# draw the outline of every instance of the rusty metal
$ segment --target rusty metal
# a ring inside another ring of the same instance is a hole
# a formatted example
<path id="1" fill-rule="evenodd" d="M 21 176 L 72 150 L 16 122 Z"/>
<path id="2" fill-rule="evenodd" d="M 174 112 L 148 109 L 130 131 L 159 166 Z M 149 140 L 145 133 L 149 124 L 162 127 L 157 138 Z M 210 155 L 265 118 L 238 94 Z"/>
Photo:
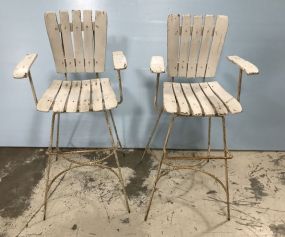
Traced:
<path id="1" fill-rule="evenodd" d="M 240 101 L 241 88 L 242 82 L 242 75 L 243 71 L 240 67 L 239 72 L 238 83 L 237 96 L 237 100 Z"/>
<path id="2" fill-rule="evenodd" d="M 114 129 L 118 145 L 119 145 L 120 149 L 123 149 L 121 142 L 119 138 L 115 122 L 113 116 L 112 112 L 110 109 L 109 111 L 111 119 Z"/>
<path id="3" fill-rule="evenodd" d="M 30 70 L 28 73 L 28 76 L 32 92 L 34 100 L 34 101 L 37 107 L 37 105 L 38 101 L 36 93 L 33 82 Z"/>

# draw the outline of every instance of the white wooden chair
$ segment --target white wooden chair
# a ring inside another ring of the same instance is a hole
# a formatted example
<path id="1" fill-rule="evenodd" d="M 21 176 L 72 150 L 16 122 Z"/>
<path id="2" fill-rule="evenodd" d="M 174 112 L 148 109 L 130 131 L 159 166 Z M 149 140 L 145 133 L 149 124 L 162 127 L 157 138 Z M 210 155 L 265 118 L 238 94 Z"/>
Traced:
<path id="1" fill-rule="evenodd" d="M 142 160 L 148 150 L 162 113 L 166 112 L 170 114 L 170 120 L 166 137 L 164 141 L 163 154 L 160 160 L 149 202 L 145 216 L 145 221 L 147 219 L 155 190 L 160 177 L 166 175 L 168 172 L 179 169 L 189 169 L 201 172 L 215 179 L 222 187 L 226 193 L 227 213 L 228 220 L 230 220 L 229 193 L 228 174 L 228 160 L 233 157 L 228 151 L 226 139 L 226 133 L 225 116 L 231 114 L 236 114 L 241 112 L 242 108 L 240 104 L 240 95 L 242 79 L 242 74 L 244 71 L 248 75 L 258 74 L 258 70 L 256 66 L 245 60 L 237 56 L 229 56 L 228 59 L 239 67 L 238 90 L 236 99 L 230 94 L 216 81 L 205 82 L 205 78 L 214 78 L 215 76 L 227 31 L 228 27 L 228 17 L 221 15 L 215 16 L 211 15 L 190 17 L 190 15 L 184 15 L 172 14 L 168 16 L 167 25 L 167 72 L 172 81 L 163 83 L 163 108 L 159 110 L 159 114 L 145 149 Z M 177 116 L 200 117 L 207 117 L 209 122 L 208 127 L 208 151 L 206 156 L 182 157 L 172 157 L 167 155 L 167 145 L 173 126 L 174 120 Z M 212 117 L 221 118 L 223 131 L 224 155 L 219 157 L 211 155 L 211 121 Z M 225 183 L 212 174 L 201 169 L 203 165 L 212 159 L 220 159 L 224 160 L 225 174 Z M 158 109 L 157 102 L 160 74 L 165 72 L 164 59 L 159 56 L 153 56 L 150 65 L 150 70 L 157 75 L 156 92 L 154 102 L 156 109 Z M 189 165 L 189 166 L 173 164 L 170 159 L 188 159 L 198 161 L 196 165 Z M 180 83 L 174 82 L 174 77 L 179 77 L 197 79 L 202 79 L 203 82 L 186 81 L 185 83 Z M 162 172 L 162 164 L 166 164 L 168 168 Z"/>
<path id="2" fill-rule="evenodd" d="M 71 15 L 66 11 L 59 11 L 59 20 L 55 12 L 46 12 L 44 18 L 57 73 L 64 75 L 65 80 L 54 80 L 38 101 L 32 80 L 30 69 L 38 54 L 29 54 L 24 57 L 16 67 L 13 74 L 15 79 L 29 78 L 37 110 L 43 112 L 52 111 L 52 122 L 51 126 L 48 165 L 47 170 L 46 185 L 44 205 L 44 220 L 46 217 L 46 208 L 50 189 L 55 180 L 66 172 L 77 167 L 88 166 L 92 166 L 110 170 L 119 180 L 122 186 L 124 196 L 128 212 L 130 212 L 127 196 L 117 154 L 117 145 L 113 133 L 114 128 L 119 147 L 122 148 L 117 132 L 111 110 L 117 107 L 123 101 L 122 85 L 120 71 L 127 68 L 127 62 L 124 54 L 120 51 L 113 52 L 113 61 L 119 82 L 120 93 L 118 101 L 110 82 L 109 78 L 100 78 L 99 73 L 105 72 L 105 58 L 107 38 L 107 13 L 103 11 L 95 11 L 95 21 L 94 22 L 92 10 L 74 10 Z M 113 148 L 107 149 L 111 154 L 91 162 L 81 162 L 63 155 L 67 153 L 78 153 L 99 151 L 100 149 L 67 151 L 68 152 L 60 151 L 58 147 L 59 139 L 60 114 L 65 113 L 76 113 L 80 112 L 104 112 L 108 130 Z M 57 156 L 62 153 L 62 158 L 68 161 L 73 165 L 58 174 L 50 181 L 50 173 L 52 156 Z M 68 73 L 96 73 L 96 79 L 86 80 L 68 80 Z M 115 156 L 118 171 L 108 166 L 103 163 L 106 159 Z M 56 137 L 56 149 L 53 149 L 54 145 L 54 124 L 57 116 Z"/>

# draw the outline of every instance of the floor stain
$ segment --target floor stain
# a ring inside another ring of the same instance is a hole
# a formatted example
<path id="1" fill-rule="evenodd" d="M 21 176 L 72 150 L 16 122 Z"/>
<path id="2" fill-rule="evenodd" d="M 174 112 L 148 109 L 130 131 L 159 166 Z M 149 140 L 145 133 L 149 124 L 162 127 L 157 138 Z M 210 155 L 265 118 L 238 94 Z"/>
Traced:
<path id="1" fill-rule="evenodd" d="M 257 200 L 261 200 L 263 196 L 267 196 L 269 195 L 265 192 L 264 191 L 264 185 L 255 177 L 253 177 L 249 179 L 250 183 L 251 189 L 256 199 Z"/>
<path id="2" fill-rule="evenodd" d="M 270 230 L 272 231 L 274 236 L 277 237 L 281 236 L 285 236 L 285 224 L 281 224 L 275 225 L 276 224 L 273 224 L 269 225 Z"/>
<path id="3" fill-rule="evenodd" d="M 30 203 L 30 198 L 32 194 L 34 188 L 42 178 L 46 165 L 46 156 L 45 151 L 41 149 L 27 148 L 8 148 L 6 149 L 1 149 L 0 156 L 0 166 L 5 167 L 2 171 L 2 176 L 0 184 L 0 215 L 3 217 L 15 218 L 19 216 L 29 207 Z"/>

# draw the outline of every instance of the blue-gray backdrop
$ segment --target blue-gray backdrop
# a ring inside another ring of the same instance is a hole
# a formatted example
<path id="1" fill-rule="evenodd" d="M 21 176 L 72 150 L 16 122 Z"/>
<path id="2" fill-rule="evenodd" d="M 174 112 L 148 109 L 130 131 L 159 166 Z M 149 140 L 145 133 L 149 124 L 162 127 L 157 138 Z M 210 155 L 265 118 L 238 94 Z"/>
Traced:
<path id="1" fill-rule="evenodd" d="M 50 11 L 81 9 L 107 10 L 108 14 L 108 42 L 106 71 L 103 75 L 112 78 L 114 87 L 118 90 L 112 65 L 111 54 L 112 50 L 123 50 L 127 57 L 129 68 L 122 73 L 124 85 L 124 102 L 114 113 L 122 143 L 126 147 L 143 147 L 156 118 L 152 105 L 155 77 L 149 71 L 149 62 L 152 55 L 166 55 L 166 17 L 170 13 L 213 14 L 229 15 L 229 30 L 217 76 L 218 80 L 232 93 L 236 93 L 236 80 L 238 69 L 226 60 L 227 55 L 237 54 L 255 63 L 260 69 L 260 75 L 251 77 L 245 76 L 242 91 L 243 113 L 228 118 L 228 135 L 230 147 L 234 149 L 277 150 L 284 150 L 285 126 L 285 95 L 284 90 L 285 58 L 285 20 L 284 16 L 285 4 L 284 0 L 238 0 L 122 0 L 118 1 L 112 0 L 10 0 L 2 3 L 0 10 L 0 106 L 1 110 L 0 123 L 0 146 L 48 146 L 51 113 L 36 112 L 28 80 L 12 80 L 12 70 L 17 63 L 27 52 L 37 52 L 39 56 L 32 69 L 36 89 L 39 97 L 52 79 L 63 78 L 56 74 L 43 18 L 43 12 Z M 83 114 L 62 115 L 61 146 L 96 146 L 100 147 L 110 145 L 102 114 Z M 206 147 L 207 129 L 207 119 L 184 119 L 180 118 L 175 123 L 174 132 L 169 144 L 173 148 L 202 148 Z M 154 143 L 154 147 L 160 147 L 167 127 L 168 116 L 164 114 Z M 221 122 L 216 119 L 213 123 L 213 143 L 217 148 L 221 148 Z"/>

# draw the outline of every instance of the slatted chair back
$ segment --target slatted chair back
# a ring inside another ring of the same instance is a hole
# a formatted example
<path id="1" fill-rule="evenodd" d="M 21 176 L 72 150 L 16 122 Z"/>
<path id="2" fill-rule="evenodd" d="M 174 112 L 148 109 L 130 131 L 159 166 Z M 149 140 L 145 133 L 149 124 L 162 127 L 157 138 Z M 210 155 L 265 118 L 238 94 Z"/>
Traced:
<path id="1" fill-rule="evenodd" d="M 95 22 L 93 19 L 91 10 L 85 10 L 81 12 L 80 10 L 73 10 L 71 15 L 71 17 L 67 11 L 60 11 L 58 19 L 55 12 L 45 12 L 45 23 L 50 43 L 57 72 L 60 73 L 65 73 L 86 72 L 95 73 L 103 72 L 105 68 L 105 57 L 107 38 L 107 13 L 103 11 L 95 11 Z"/>
<path id="2" fill-rule="evenodd" d="M 189 78 L 206 77 L 215 77 L 216 71 L 223 46 L 228 27 L 228 17 L 221 15 L 216 16 L 211 15 L 190 17 L 190 15 L 184 15 L 181 17 L 177 14 L 172 14 L 168 16 L 167 27 L 167 61 L 168 75 L 171 77 L 185 77 Z"/>

